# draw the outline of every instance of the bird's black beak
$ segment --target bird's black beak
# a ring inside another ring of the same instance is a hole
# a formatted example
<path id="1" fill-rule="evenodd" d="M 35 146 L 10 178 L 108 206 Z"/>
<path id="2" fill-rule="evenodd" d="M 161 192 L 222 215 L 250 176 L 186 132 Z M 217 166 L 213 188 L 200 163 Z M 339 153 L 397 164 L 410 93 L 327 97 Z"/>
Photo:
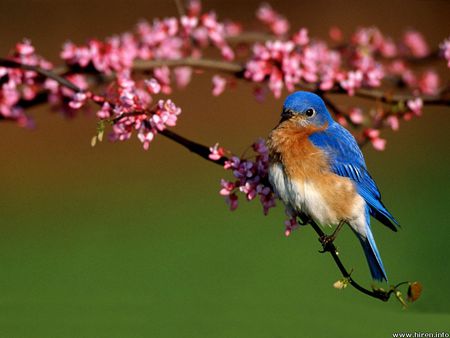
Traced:
<path id="1" fill-rule="evenodd" d="M 286 109 L 288 110 L 283 110 L 281 116 L 280 122 L 278 123 L 281 123 L 288 120 L 294 116 L 294 112 L 292 110 Z"/>

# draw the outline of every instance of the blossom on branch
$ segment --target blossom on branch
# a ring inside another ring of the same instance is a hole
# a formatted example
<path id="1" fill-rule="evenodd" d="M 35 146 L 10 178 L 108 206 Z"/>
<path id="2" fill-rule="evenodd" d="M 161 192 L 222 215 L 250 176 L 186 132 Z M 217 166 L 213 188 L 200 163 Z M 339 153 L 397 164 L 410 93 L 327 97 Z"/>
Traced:
<path id="1" fill-rule="evenodd" d="M 268 170 L 269 158 L 268 151 L 264 139 L 259 139 L 251 146 L 255 156 L 253 160 L 242 157 L 233 156 L 225 161 L 224 169 L 232 171 L 235 181 L 221 180 L 221 187 L 220 194 L 226 197 L 226 201 L 232 211 L 238 207 L 238 197 L 237 193 L 242 192 L 249 202 L 259 196 L 259 199 L 263 209 L 264 214 L 267 215 L 269 209 L 275 206 L 275 195 L 268 181 Z M 224 154 L 224 150 L 216 145 L 210 148 L 210 153 L 209 158 L 213 160 L 219 160 Z"/>
<path id="2" fill-rule="evenodd" d="M 267 3 L 263 3 L 258 9 L 256 13 L 257 18 L 268 27 L 271 31 L 273 33 L 277 36 L 282 36 L 288 32 L 290 26 L 288 20 L 283 16 L 277 12 Z"/>
<path id="3" fill-rule="evenodd" d="M 448 38 L 441 43 L 440 48 L 442 50 L 444 58 L 445 58 L 447 62 L 447 65 L 450 69 L 450 38 Z"/>
<path id="4" fill-rule="evenodd" d="M 35 99 L 43 88 L 43 83 L 42 79 L 36 72 L 18 67 L 10 68 L 0 66 L 0 118 L 17 122 L 20 126 L 27 127 L 33 126 L 33 122 L 20 105 L 21 101 L 31 101 Z M 45 70 L 51 70 L 54 66 L 42 57 L 36 54 L 35 49 L 30 40 L 26 39 L 16 44 L 11 52 L 8 59 L 14 62 L 29 66 L 39 67 Z"/>

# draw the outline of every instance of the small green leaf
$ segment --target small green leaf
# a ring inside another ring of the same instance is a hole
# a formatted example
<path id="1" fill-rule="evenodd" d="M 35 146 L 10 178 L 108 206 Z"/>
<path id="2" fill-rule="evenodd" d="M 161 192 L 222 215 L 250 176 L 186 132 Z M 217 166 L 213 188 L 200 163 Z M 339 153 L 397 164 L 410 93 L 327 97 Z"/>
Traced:
<path id="1" fill-rule="evenodd" d="M 102 142 L 104 134 L 104 130 L 102 130 L 102 131 L 98 133 L 97 137 L 100 142 Z"/>

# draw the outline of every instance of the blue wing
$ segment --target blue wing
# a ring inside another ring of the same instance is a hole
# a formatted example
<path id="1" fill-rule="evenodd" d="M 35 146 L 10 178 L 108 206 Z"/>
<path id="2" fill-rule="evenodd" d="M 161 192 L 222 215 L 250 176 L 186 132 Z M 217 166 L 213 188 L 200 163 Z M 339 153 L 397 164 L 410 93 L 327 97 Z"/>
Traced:
<path id="1" fill-rule="evenodd" d="M 385 207 L 381 201 L 381 195 L 375 182 L 368 172 L 362 153 L 354 137 L 343 127 L 337 123 L 332 123 L 326 130 L 312 134 L 309 138 L 314 145 L 326 151 L 329 157 L 331 169 L 337 175 L 349 178 L 355 183 L 358 192 L 364 199 L 369 207 L 370 214 L 378 220 L 396 232 L 398 223 Z"/>

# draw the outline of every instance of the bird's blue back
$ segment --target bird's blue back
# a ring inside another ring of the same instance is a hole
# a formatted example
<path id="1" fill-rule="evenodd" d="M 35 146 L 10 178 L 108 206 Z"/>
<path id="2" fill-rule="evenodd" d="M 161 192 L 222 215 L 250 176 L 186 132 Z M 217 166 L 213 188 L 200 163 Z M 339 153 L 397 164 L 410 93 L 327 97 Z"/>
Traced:
<path id="1" fill-rule="evenodd" d="M 396 228 L 394 224 L 398 225 L 398 223 L 385 207 L 381 201 L 381 195 L 375 182 L 368 172 L 362 153 L 354 137 L 346 129 L 336 122 L 332 122 L 324 131 L 317 132 L 309 136 L 310 141 L 316 146 L 325 151 L 328 156 L 331 169 L 337 175 L 351 179 L 355 184 L 358 192 L 364 199 L 369 207 L 370 214 L 376 218 L 381 222 L 396 232 Z"/>

